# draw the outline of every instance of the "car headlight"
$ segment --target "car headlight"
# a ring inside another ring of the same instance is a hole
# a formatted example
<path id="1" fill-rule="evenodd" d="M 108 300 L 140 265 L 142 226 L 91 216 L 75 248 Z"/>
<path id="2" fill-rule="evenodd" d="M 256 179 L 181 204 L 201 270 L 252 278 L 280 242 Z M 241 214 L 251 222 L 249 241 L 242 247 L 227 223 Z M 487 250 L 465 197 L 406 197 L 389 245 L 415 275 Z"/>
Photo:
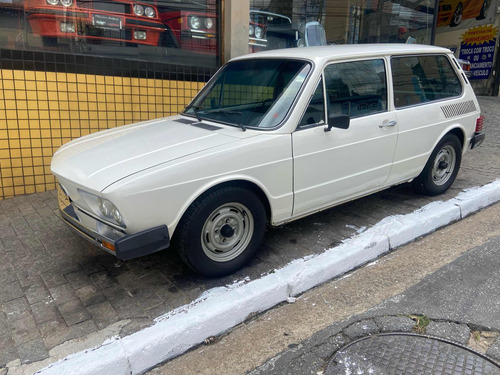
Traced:
<path id="1" fill-rule="evenodd" d="M 47 4 L 55 6 L 56 5 L 58 5 L 59 1 L 60 0 L 46 0 Z"/>
<path id="2" fill-rule="evenodd" d="M 256 27 L 255 28 L 255 37 L 259 39 L 261 39 L 263 36 L 263 28 L 258 26 Z"/>
<path id="3" fill-rule="evenodd" d="M 72 5 L 73 4 L 73 0 L 60 0 L 61 4 L 66 7 L 68 7 Z"/>
<path id="4" fill-rule="evenodd" d="M 250 24 L 249 27 L 249 36 L 253 36 L 253 35 L 255 31 L 254 26 Z"/>
<path id="5" fill-rule="evenodd" d="M 213 27 L 214 23 L 212 19 L 210 18 L 205 18 L 204 21 L 205 28 L 210 29 Z"/>
<path id="6" fill-rule="evenodd" d="M 109 200 L 78 189 L 80 195 L 94 213 L 99 217 L 113 224 L 125 227 L 123 218 L 121 214 L 115 205 Z"/>
<path id="7" fill-rule="evenodd" d="M 197 16 L 191 16 L 189 20 L 189 24 L 191 28 L 195 29 L 199 29 L 201 25 L 201 21 L 199 17 Z"/>
<path id="8" fill-rule="evenodd" d="M 139 4 L 135 4 L 133 10 L 134 8 L 134 13 L 135 15 L 140 16 L 144 15 L 144 8 L 143 6 Z"/>
<path id="9" fill-rule="evenodd" d="M 144 11 L 145 15 L 148 17 L 152 18 L 156 16 L 156 13 L 154 9 L 150 7 L 146 7 Z"/>
<path id="10" fill-rule="evenodd" d="M 98 205 L 100 212 L 104 217 L 117 223 L 121 225 L 123 222 L 121 215 L 116 207 L 112 202 L 106 199 L 99 197 L 98 200 Z"/>

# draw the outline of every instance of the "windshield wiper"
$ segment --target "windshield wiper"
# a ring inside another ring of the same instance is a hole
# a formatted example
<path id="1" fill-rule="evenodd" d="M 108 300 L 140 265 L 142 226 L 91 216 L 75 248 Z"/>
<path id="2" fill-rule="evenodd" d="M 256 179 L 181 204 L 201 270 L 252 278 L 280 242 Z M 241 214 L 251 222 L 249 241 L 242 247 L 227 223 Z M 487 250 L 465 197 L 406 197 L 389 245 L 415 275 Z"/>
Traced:
<path id="1" fill-rule="evenodd" d="M 243 115 L 243 113 L 238 111 L 230 110 L 220 110 L 216 112 L 221 112 L 229 118 L 229 114 L 235 114 L 240 116 L 240 121 L 236 122 L 236 124 L 243 130 L 241 131 L 246 131 L 246 127 L 241 123 L 241 118 Z"/>
<path id="2" fill-rule="evenodd" d="M 202 122 L 202 119 L 199 113 L 199 111 L 204 109 L 204 107 L 200 106 L 193 106 L 193 111 L 196 117 L 199 122 Z"/>

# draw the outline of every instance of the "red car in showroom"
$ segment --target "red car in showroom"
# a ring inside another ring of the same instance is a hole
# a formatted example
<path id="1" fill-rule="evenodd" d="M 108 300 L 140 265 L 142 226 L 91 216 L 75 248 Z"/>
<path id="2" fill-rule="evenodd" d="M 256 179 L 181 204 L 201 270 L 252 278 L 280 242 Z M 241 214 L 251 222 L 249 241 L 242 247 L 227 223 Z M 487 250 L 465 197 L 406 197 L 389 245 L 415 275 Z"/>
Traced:
<path id="1" fill-rule="evenodd" d="M 144 45 L 157 46 L 161 35 L 165 28 L 159 17 L 158 10 L 156 6 L 134 1 L 122 0 L 108 0 L 104 1 L 94 0 L 25 0 L 25 10 L 28 21 L 34 34 L 41 36 L 45 46 L 56 46 L 58 38 L 91 40 L 96 42 L 113 41 Z"/>

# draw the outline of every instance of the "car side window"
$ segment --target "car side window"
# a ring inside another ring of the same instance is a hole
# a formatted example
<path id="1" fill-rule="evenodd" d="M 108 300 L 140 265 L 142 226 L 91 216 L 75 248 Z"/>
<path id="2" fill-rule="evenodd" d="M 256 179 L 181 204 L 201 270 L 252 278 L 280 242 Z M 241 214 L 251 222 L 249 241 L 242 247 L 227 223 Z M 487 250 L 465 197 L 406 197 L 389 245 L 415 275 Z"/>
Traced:
<path id="1" fill-rule="evenodd" d="M 434 55 L 430 56 L 391 57 L 391 64 L 394 92 L 394 100 L 396 109 L 404 107 L 452 97 L 460 96 L 462 92 L 462 87 L 459 79 L 452 67 L 447 57 L 443 55 Z"/>
<path id="2" fill-rule="evenodd" d="M 302 128 L 317 124 L 324 124 L 325 122 L 324 92 L 323 87 L 323 79 L 321 79 L 302 118 L 301 122 L 299 123 L 299 127 Z"/>
<path id="3" fill-rule="evenodd" d="M 326 93 L 327 95 L 329 116 L 333 114 L 345 114 L 351 117 L 358 117 L 387 111 L 387 85 L 385 64 L 383 59 L 370 60 L 332 64 L 326 67 L 324 71 Z"/>

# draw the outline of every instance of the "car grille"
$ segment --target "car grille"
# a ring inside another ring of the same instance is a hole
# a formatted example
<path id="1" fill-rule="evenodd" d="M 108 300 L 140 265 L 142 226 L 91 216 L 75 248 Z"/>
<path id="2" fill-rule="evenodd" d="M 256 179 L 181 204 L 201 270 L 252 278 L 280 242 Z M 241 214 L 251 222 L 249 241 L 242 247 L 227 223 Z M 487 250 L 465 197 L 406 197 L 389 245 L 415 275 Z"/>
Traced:
<path id="1" fill-rule="evenodd" d="M 85 24 L 78 28 L 78 34 L 87 36 L 104 38 L 108 38 L 126 40 L 132 40 L 132 31 L 128 29 L 117 30 L 98 28 L 88 24 Z"/>
<path id="2" fill-rule="evenodd" d="M 130 14 L 130 5 L 123 3 L 111 1 L 94 1 L 89 0 L 85 1 L 77 1 L 76 3 L 77 7 L 85 9 L 93 10 L 97 10 L 111 12 L 119 14 Z"/>

